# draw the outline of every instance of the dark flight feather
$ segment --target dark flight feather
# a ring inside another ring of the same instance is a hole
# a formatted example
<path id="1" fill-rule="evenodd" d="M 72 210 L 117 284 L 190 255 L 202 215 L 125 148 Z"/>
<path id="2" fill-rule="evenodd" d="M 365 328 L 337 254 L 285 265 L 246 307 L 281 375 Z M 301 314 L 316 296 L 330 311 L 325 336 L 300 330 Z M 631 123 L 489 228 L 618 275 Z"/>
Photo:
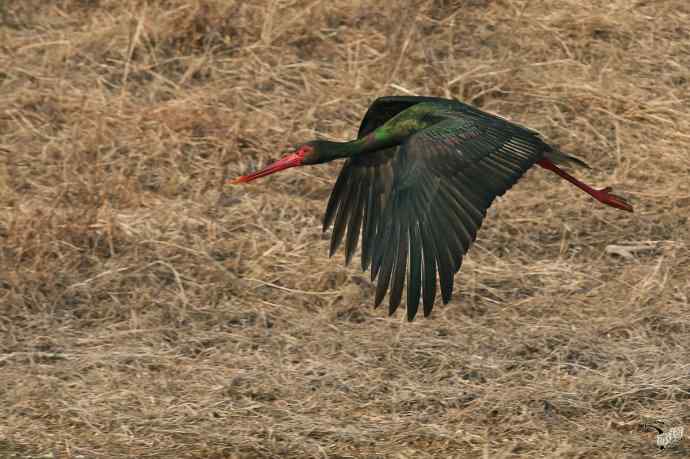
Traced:
<path id="1" fill-rule="evenodd" d="M 412 320 L 415 316 L 417 312 L 420 299 L 422 280 L 422 252 L 421 239 L 418 222 L 414 220 L 409 228 L 409 264 L 407 284 L 407 316 L 408 320 Z"/>
<path id="2" fill-rule="evenodd" d="M 361 181 L 359 181 L 359 186 L 353 191 L 353 208 L 350 214 L 350 219 L 348 225 L 346 240 L 346 264 L 349 264 L 353 256 L 358 244 L 360 234 L 360 230 L 363 216 L 364 206 L 366 199 L 364 196 L 366 184 L 364 183 L 366 179 L 366 173 Z"/>

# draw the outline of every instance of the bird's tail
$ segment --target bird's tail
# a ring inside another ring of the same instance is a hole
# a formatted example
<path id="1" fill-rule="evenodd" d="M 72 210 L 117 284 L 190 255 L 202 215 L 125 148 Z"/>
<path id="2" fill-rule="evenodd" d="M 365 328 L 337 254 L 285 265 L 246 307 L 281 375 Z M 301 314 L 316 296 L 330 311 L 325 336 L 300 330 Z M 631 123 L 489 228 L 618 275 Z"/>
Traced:
<path id="1" fill-rule="evenodd" d="M 575 165 L 589 169 L 591 168 L 587 163 L 580 159 L 562 152 L 557 147 L 552 147 L 551 149 L 546 151 L 544 157 L 552 162 L 556 164 L 570 164 Z"/>

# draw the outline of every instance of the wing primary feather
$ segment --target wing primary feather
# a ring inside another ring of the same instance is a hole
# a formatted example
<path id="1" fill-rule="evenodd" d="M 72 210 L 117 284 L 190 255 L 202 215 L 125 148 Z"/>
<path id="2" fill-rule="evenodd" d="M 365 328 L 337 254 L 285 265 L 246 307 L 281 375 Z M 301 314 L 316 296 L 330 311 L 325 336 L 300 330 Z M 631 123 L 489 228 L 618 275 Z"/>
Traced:
<path id="1" fill-rule="evenodd" d="M 415 317 L 418 309 L 420 298 L 422 283 L 421 273 L 422 263 L 422 255 L 421 238 L 416 218 L 408 229 L 409 233 L 409 266 L 407 284 L 407 320 L 412 321 Z"/>
<path id="2" fill-rule="evenodd" d="M 479 211 L 475 206 L 464 194 L 462 190 L 465 184 L 457 183 L 454 185 L 461 189 L 457 190 L 452 186 L 447 187 L 449 194 L 453 196 L 458 204 L 462 206 L 465 211 L 463 214 L 470 223 L 466 227 L 471 237 L 472 243 L 476 238 L 477 232 L 481 226 L 485 215 L 485 210 Z M 488 208 L 488 205 L 480 207 L 483 209 Z"/>
<path id="3" fill-rule="evenodd" d="M 432 310 L 436 294 L 436 265 L 434 252 L 433 241 L 427 233 L 425 228 L 420 227 L 420 231 L 423 243 L 423 275 L 422 277 L 423 289 L 422 293 L 423 297 L 423 302 L 424 316 L 428 317 Z"/>
<path id="4" fill-rule="evenodd" d="M 535 146 L 539 146 L 545 148 L 546 144 L 537 136 L 531 135 L 524 135 L 516 134 L 507 141 L 524 152 L 528 154 L 533 150 Z"/>
<path id="5" fill-rule="evenodd" d="M 492 159 L 496 162 L 511 170 L 515 173 L 522 174 L 534 164 L 534 160 L 530 161 L 520 160 L 509 153 L 505 155 L 497 155 Z"/>
<path id="6" fill-rule="evenodd" d="M 510 177 L 516 174 L 516 170 L 506 165 L 501 161 L 494 157 L 488 156 L 481 161 L 486 165 L 490 166 L 492 170 L 499 172 L 502 176 L 506 177 Z"/>
<path id="7" fill-rule="evenodd" d="M 422 245 L 422 263 L 423 267 L 422 274 L 422 296 L 424 312 L 424 316 L 428 317 L 432 310 L 436 294 L 436 267 L 435 250 L 433 238 L 428 229 L 429 223 L 422 206 L 418 199 L 414 199 L 415 211 L 418 217 L 419 229 Z"/>
<path id="8" fill-rule="evenodd" d="M 345 162 L 345 163 L 341 171 L 336 180 L 336 182 L 331 192 L 323 220 L 323 231 L 325 232 L 331 224 L 341 201 L 342 195 L 349 182 L 350 177 L 352 173 L 352 167 L 350 167 L 350 160 Z"/>
<path id="9" fill-rule="evenodd" d="M 476 178 L 476 183 L 484 185 L 488 187 L 488 190 L 492 196 L 492 201 L 499 193 L 503 187 L 502 179 L 500 176 L 501 174 L 481 162 L 474 165 L 472 169 L 472 173 Z"/>
<path id="10" fill-rule="evenodd" d="M 494 181 L 498 184 L 495 189 L 496 196 L 501 196 L 510 188 L 514 185 L 522 174 L 520 171 L 510 171 L 496 164 L 491 157 L 486 157 L 480 165 L 487 176 L 491 176 Z"/>
<path id="11" fill-rule="evenodd" d="M 341 243 L 345 234 L 346 225 L 348 220 L 348 216 L 351 210 L 351 206 L 353 195 L 357 190 L 358 182 L 353 176 L 347 183 L 343 191 L 344 195 L 342 197 L 336 214 L 330 247 L 329 256 L 333 255 Z"/>
<path id="12" fill-rule="evenodd" d="M 419 190 L 419 203 L 424 202 L 427 216 L 432 223 L 430 227 L 434 234 L 435 243 L 436 249 L 442 248 L 440 252 L 437 252 L 437 257 L 439 273 L 442 267 L 449 267 L 451 272 L 451 279 L 453 274 L 458 271 L 454 268 L 457 262 L 459 268 L 458 254 L 461 257 L 464 253 L 463 244 L 459 239 L 456 230 L 457 227 L 463 225 L 454 216 L 452 209 L 447 208 L 447 197 L 443 195 L 443 189 L 439 186 L 432 197 L 428 180 L 421 178 L 420 179 L 426 186 L 422 185 Z M 448 277 L 448 273 L 446 273 L 446 281 Z"/>
<path id="13" fill-rule="evenodd" d="M 418 194 L 415 198 L 417 212 L 424 216 L 426 224 L 422 231 L 422 236 L 424 240 L 424 255 L 426 260 L 427 252 L 429 248 L 429 258 L 436 260 L 436 267 L 438 271 L 443 301 L 447 304 L 452 294 L 453 284 L 453 264 L 444 243 L 444 235 L 439 225 L 443 223 L 443 219 L 438 218 L 437 210 L 434 206 L 438 205 L 438 201 L 434 198 L 438 195 L 438 180 L 431 181 L 426 174 L 419 174 L 417 178 L 419 182 Z M 433 305 L 433 298 L 430 300 L 425 297 L 425 309 L 430 301 Z M 435 294 L 436 283 L 434 278 L 434 298 Z M 426 211 L 421 210 L 426 206 Z M 444 230 L 450 230 L 445 226 Z"/>
<path id="14" fill-rule="evenodd" d="M 462 221 L 457 217 L 447 196 L 442 195 L 440 189 L 437 195 L 436 205 L 430 206 L 437 234 L 437 249 L 441 241 L 445 241 L 446 251 L 451 263 L 451 270 L 453 274 L 457 272 L 460 266 L 462 258 L 467 249 L 463 242 L 459 233 L 464 233 L 465 230 Z"/>
<path id="15" fill-rule="evenodd" d="M 456 263 L 458 268 L 461 262 L 461 258 L 469 244 L 464 245 L 458 232 L 465 232 L 463 221 L 457 217 L 454 208 L 457 204 L 451 203 L 452 199 L 447 193 L 442 180 L 437 182 L 438 187 L 435 193 L 431 197 L 429 182 L 423 176 L 419 178 L 423 183 L 419 190 L 419 200 L 426 203 L 426 214 L 433 223 L 432 228 L 435 232 L 436 247 L 447 246 L 449 258 L 452 268 L 453 273 L 457 272 Z M 439 260 L 439 270 L 442 265 Z M 441 244 L 444 240 L 447 244 Z"/>
<path id="16" fill-rule="evenodd" d="M 368 189 L 367 204 L 364 219 L 364 225 L 363 229 L 361 262 L 362 270 L 365 271 L 369 266 L 371 262 L 372 250 L 376 238 L 377 226 L 380 220 L 379 209 L 379 200 L 377 195 L 378 169 L 375 168 L 368 170 Z"/>
<path id="17" fill-rule="evenodd" d="M 521 170 L 530 165 L 537 159 L 533 157 L 525 158 L 519 155 L 508 145 L 504 145 L 504 146 L 497 154 L 493 156 L 495 160 L 500 161 L 501 163 L 514 170 Z"/>
<path id="18" fill-rule="evenodd" d="M 392 203 L 388 203 L 380 220 L 379 221 L 379 230 L 376 236 L 376 240 L 374 244 L 371 263 L 371 278 L 372 282 L 376 278 L 391 241 L 392 235 L 394 228 L 394 220 L 392 217 Z"/>
<path id="19" fill-rule="evenodd" d="M 459 177 L 457 181 L 445 188 L 449 195 L 452 195 L 456 202 L 462 206 L 465 210 L 465 214 L 474 224 L 476 226 L 481 223 L 485 215 L 484 209 L 488 207 L 493 199 L 493 198 L 487 202 L 483 197 L 478 197 L 475 193 L 471 192 L 469 187 L 464 182 L 463 177 Z M 474 201 L 480 201 L 477 205 Z"/>
<path id="20" fill-rule="evenodd" d="M 454 177 L 454 184 L 462 194 L 467 195 L 467 200 L 473 203 L 473 206 L 480 206 L 474 208 L 473 213 L 481 214 L 480 210 L 489 206 L 492 202 L 495 196 L 486 187 L 482 187 L 481 183 L 477 183 L 476 176 L 473 169 L 465 169 L 467 170 L 458 171 Z"/>
<path id="21" fill-rule="evenodd" d="M 441 222 L 434 218 L 434 223 L 428 226 L 434 241 L 434 251 L 437 262 L 437 266 L 443 303 L 447 304 L 450 300 L 452 296 L 453 286 L 453 276 L 455 272 L 453 269 L 453 263 L 448 253 L 447 246 L 443 243 L 446 236 L 443 231 L 448 231 L 448 227 L 440 225 Z M 437 211 L 432 210 L 433 214 Z"/>
<path id="22" fill-rule="evenodd" d="M 377 286 L 375 296 L 375 306 L 379 306 L 389 287 L 392 271 L 396 259 L 399 254 L 398 252 L 400 229 L 400 225 L 395 222 L 391 223 L 391 238 L 383 243 L 385 248 L 381 262 L 378 277 Z"/>
<path id="23" fill-rule="evenodd" d="M 396 250 L 395 265 L 392 276 L 392 280 L 389 298 L 389 315 L 392 315 L 397 309 L 401 302 L 402 294 L 406 272 L 408 249 L 409 204 L 404 193 L 397 202 L 402 203 L 396 207 L 396 215 L 398 215 L 397 233 L 397 243 Z"/>
<path id="24" fill-rule="evenodd" d="M 349 265 L 356 250 L 359 240 L 360 230 L 362 223 L 363 211 L 364 203 L 366 199 L 364 196 L 366 183 L 366 176 L 358 182 L 361 184 L 353 192 L 353 208 L 350 214 L 350 219 L 347 230 L 346 241 L 346 265 Z"/>
<path id="25" fill-rule="evenodd" d="M 457 235 L 460 242 L 461 242 L 463 253 L 467 252 L 473 240 L 470 229 L 474 226 L 471 220 L 467 215 L 465 211 L 459 203 L 455 200 L 453 196 L 448 190 L 449 185 L 447 183 L 443 183 L 441 188 L 442 192 L 442 198 L 444 203 L 447 207 L 448 211 L 453 214 L 457 223 L 458 230 Z"/>

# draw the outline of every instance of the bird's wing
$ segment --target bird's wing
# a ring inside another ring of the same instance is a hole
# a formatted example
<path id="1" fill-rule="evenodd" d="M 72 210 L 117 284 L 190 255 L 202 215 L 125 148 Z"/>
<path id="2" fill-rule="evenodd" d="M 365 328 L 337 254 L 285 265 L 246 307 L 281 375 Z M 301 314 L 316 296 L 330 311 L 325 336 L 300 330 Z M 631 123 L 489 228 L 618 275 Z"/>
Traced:
<path id="1" fill-rule="evenodd" d="M 346 262 L 350 262 L 362 234 L 362 270 L 372 267 L 372 281 L 378 277 L 375 303 L 379 304 L 390 289 L 389 312 L 394 312 L 401 302 L 403 287 L 407 276 L 407 316 L 411 321 L 415 316 L 422 297 L 425 315 L 430 314 L 436 295 L 436 277 L 438 272 L 443 302 L 447 303 L 452 295 L 454 274 L 460 269 L 463 257 L 474 240 L 488 209 L 495 197 L 504 194 L 549 148 L 535 132 L 480 111 L 466 110 L 462 106 L 460 110 L 446 112 L 439 122 L 411 136 L 401 146 L 352 158 L 347 161 L 333 189 L 324 220 L 324 230 L 335 222 L 331 243 L 331 256 L 345 238 Z"/>
<path id="2" fill-rule="evenodd" d="M 345 163 L 331 194 L 324 217 L 323 231 L 334 225 L 330 249 L 331 257 L 345 239 L 346 264 L 350 262 L 358 246 L 361 232 L 362 247 L 361 264 L 364 271 L 372 264 L 372 280 L 378 276 L 376 304 L 380 303 L 390 287 L 389 311 L 394 312 L 400 304 L 407 270 L 407 316 L 411 321 L 416 314 L 422 295 L 425 315 L 430 314 L 436 294 L 436 275 L 438 271 L 443 299 L 446 303 L 452 294 L 453 276 L 459 269 L 464 255 L 474 240 L 488 208 L 496 197 L 511 187 L 528 168 L 542 157 L 544 151 L 550 148 L 540 140 L 538 133 L 460 102 L 434 98 L 401 96 L 378 98 L 364 115 L 357 137 L 368 134 L 404 109 L 421 102 L 437 102 L 444 112 L 438 123 L 413 135 L 400 147 L 394 147 L 350 158 Z"/>
<path id="3" fill-rule="evenodd" d="M 344 164 L 329 198 L 323 221 L 323 230 L 326 231 L 333 223 L 334 227 L 331 239 L 331 257 L 345 238 L 346 263 L 350 262 L 359 242 L 361 231 L 362 247 L 362 269 L 366 270 L 370 264 L 372 247 L 380 219 L 380 214 L 385 207 L 393 182 L 392 162 L 398 152 L 398 147 L 393 147 L 353 158 L 349 158 Z M 371 105 L 362 119 L 357 137 L 360 138 L 368 134 L 402 111 L 417 103 L 445 100 L 433 97 L 411 96 L 388 96 L 376 99 Z"/>
<path id="4" fill-rule="evenodd" d="M 356 138 L 360 138 L 368 134 L 402 111 L 414 105 L 424 102 L 450 102 L 449 100 L 434 97 L 420 96 L 385 96 L 377 99 L 372 103 L 363 118 Z"/>
<path id="5" fill-rule="evenodd" d="M 348 159 L 343 166 L 331 193 L 324 216 L 323 227 L 324 232 L 333 224 L 329 257 L 332 256 L 345 238 L 346 265 L 350 262 L 358 245 L 361 231 L 362 249 L 361 262 L 362 270 L 366 270 L 370 264 L 373 245 L 381 220 L 381 215 L 386 205 L 393 183 L 393 161 L 398 151 L 398 147 L 378 151 L 372 154 Z"/>
<path id="6" fill-rule="evenodd" d="M 391 166 L 394 180 L 386 205 L 380 215 L 372 256 L 372 280 L 378 276 L 375 304 L 379 304 L 390 288 L 389 310 L 392 314 L 400 304 L 407 270 L 407 316 L 410 321 L 415 315 L 422 295 L 425 316 L 430 313 L 436 296 L 436 274 L 438 274 L 443 303 L 447 303 L 452 296 L 454 274 L 460 269 L 463 257 L 474 240 L 489 207 L 495 198 L 506 192 L 550 148 L 533 132 L 499 118 L 470 117 L 464 115 L 449 117 L 412 135 L 402 145 Z"/>

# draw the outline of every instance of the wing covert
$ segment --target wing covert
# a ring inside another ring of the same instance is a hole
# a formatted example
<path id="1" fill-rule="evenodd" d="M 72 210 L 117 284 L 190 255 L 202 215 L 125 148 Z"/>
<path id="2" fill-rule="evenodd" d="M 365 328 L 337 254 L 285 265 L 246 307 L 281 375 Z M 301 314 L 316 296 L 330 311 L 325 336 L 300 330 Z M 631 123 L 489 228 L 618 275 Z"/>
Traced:
<path id="1" fill-rule="evenodd" d="M 385 96 L 377 99 L 372 103 L 363 118 L 356 138 L 360 138 L 371 132 L 402 111 L 412 106 L 422 102 L 449 102 L 445 99 L 423 96 Z"/>

